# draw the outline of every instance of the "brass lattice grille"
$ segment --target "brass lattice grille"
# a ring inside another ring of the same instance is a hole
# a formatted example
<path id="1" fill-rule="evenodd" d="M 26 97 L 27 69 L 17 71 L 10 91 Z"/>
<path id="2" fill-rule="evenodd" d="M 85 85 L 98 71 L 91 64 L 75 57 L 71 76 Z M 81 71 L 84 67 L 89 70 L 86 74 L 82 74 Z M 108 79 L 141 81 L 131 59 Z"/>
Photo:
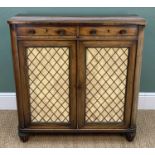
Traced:
<path id="1" fill-rule="evenodd" d="M 87 48 L 86 51 L 86 58 L 87 56 L 86 65 L 86 114 L 85 118 L 86 122 L 100 122 L 98 123 L 105 122 L 111 122 L 109 123 L 118 122 L 122 122 L 124 119 L 124 109 L 125 99 L 126 79 L 127 75 L 128 57 L 128 48 Z"/>
<path id="2" fill-rule="evenodd" d="M 65 47 L 58 48 L 56 47 L 49 47 L 47 48 L 27 48 L 27 65 L 28 69 L 29 87 L 30 99 L 31 121 L 34 122 L 54 122 L 58 123 L 61 122 L 65 123 L 69 121 L 69 48 Z"/>

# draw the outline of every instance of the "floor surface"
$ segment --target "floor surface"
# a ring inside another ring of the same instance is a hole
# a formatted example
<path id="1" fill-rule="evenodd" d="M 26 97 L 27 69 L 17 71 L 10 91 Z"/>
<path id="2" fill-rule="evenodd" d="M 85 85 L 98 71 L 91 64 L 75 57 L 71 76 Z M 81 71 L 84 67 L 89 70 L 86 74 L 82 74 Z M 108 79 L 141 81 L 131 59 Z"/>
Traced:
<path id="1" fill-rule="evenodd" d="M 155 147 L 155 111 L 151 110 L 143 111 L 142 110 L 138 112 L 137 127 L 137 134 L 135 140 L 132 142 L 128 142 L 123 136 L 109 135 L 54 135 L 46 136 L 48 135 L 36 136 L 30 136 L 30 140 L 26 143 L 22 143 L 19 139 L 17 133 L 17 112 L 15 111 L 0 111 L 0 146 L 1 148 L 16 147 L 34 148 L 38 147 L 45 148 L 43 147 L 58 148 L 60 147 L 65 148 L 77 148 L 82 147 L 89 148 L 91 147 L 96 148 L 100 148 L 115 147 L 113 148 L 124 147 Z"/>

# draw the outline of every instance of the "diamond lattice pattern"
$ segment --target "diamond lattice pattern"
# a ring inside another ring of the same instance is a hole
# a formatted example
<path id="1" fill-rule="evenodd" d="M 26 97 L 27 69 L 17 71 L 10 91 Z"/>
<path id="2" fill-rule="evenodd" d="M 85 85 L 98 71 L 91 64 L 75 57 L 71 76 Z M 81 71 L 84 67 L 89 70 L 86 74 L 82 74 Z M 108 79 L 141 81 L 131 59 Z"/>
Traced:
<path id="1" fill-rule="evenodd" d="M 59 122 L 67 123 L 69 120 L 69 58 L 69 48 L 65 47 L 62 48 L 50 47 L 48 48 L 27 48 L 27 65 L 28 69 L 29 85 L 30 100 L 31 120 L 33 122 L 52 122 L 61 123 Z"/>
<path id="2" fill-rule="evenodd" d="M 127 75 L 128 55 L 128 48 L 87 48 L 86 51 L 87 58 L 86 63 L 86 114 L 85 118 L 86 122 L 91 123 L 89 122 L 102 123 L 106 123 L 122 122 L 124 119 L 124 107 L 125 101 L 126 79 Z"/>

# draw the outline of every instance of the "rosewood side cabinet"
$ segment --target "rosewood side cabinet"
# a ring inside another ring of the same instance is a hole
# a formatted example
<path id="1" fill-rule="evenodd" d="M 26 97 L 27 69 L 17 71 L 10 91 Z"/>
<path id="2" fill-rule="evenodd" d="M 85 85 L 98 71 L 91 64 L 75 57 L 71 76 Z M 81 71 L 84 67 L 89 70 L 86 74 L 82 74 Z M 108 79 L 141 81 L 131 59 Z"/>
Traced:
<path id="1" fill-rule="evenodd" d="M 146 24 L 144 19 L 138 16 L 92 17 L 63 17 L 41 16 L 35 16 L 19 15 L 11 18 L 8 22 L 10 26 L 13 58 L 14 69 L 16 85 L 16 89 L 18 113 L 19 124 L 18 128 L 19 137 L 23 142 L 27 141 L 30 134 L 39 133 L 118 133 L 124 135 L 128 141 L 132 141 L 136 133 L 136 117 L 141 65 L 144 34 L 144 28 Z"/>

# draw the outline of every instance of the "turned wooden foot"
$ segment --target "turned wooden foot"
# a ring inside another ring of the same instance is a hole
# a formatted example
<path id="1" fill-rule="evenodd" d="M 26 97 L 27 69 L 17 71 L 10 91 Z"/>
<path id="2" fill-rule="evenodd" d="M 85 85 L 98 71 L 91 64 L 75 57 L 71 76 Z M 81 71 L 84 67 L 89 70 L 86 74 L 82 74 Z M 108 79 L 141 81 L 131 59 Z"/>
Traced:
<path id="1" fill-rule="evenodd" d="M 125 133 L 127 134 L 124 136 L 126 136 L 126 140 L 130 142 L 132 142 L 134 139 L 136 135 L 136 131 L 132 132 Z"/>
<path id="2" fill-rule="evenodd" d="M 19 137 L 22 142 L 27 142 L 29 138 L 29 135 L 26 133 L 19 133 Z"/>

